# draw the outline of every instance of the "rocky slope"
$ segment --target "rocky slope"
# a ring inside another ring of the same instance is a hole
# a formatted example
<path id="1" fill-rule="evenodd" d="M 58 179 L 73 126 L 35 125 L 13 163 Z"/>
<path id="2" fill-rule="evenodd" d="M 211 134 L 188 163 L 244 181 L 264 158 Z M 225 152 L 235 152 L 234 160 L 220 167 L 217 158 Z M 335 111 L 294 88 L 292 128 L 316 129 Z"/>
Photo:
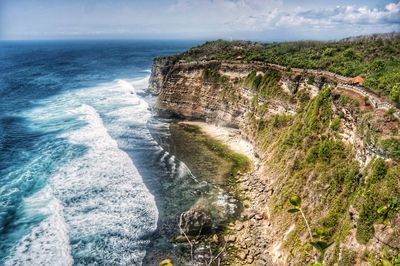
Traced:
<path id="1" fill-rule="evenodd" d="M 362 87 L 350 85 L 350 79 L 329 72 L 287 68 L 282 66 L 258 62 L 246 63 L 240 60 L 226 61 L 207 60 L 197 61 L 186 61 L 176 56 L 155 59 L 150 80 L 150 90 L 158 96 L 156 107 L 158 114 L 190 120 L 199 120 L 239 128 L 244 136 L 253 143 L 260 162 L 251 173 L 241 176 L 238 181 L 246 199 L 245 208 L 240 219 L 231 225 L 231 234 L 225 237 L 235 255 L 226 254 L 226 261 L 233 265 L 304 265 L 314 259 L 315 250 L 310 244 L 304 224 L 299 216 L 287 213 L 289 196 L 296 194 L 302 197 L 305 215 L 309 218 L 313 232 L 324 227 L 326 240 L 332 243 L 323 259 L 326 265 L 367 265 L 372 261 L 391 260 L 397 254 L 400 217 L 394 207 L 383 216 L 376 211 L 390 203 L 393 199 L 400 200 L 399 137 L 399 111 L 390 104 Z"/>

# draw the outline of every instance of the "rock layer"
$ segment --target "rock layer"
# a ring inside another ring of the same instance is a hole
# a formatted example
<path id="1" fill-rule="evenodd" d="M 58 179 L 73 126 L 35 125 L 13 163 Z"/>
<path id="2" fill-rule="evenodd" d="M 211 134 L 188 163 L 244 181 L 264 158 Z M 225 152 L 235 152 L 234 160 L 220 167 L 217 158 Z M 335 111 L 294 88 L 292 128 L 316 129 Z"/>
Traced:
<path id="1" fill-rule="evenodd" d="M 271 218 L 268 203 L 274 192 L 274 186 L 278 181 L 273 172 L 267 165 L 263 165 L 264 158 L 271 158 L 273 154 L 264 154 L 259 145 L 256 133 L 254 118 L 260 121 L 278 114 L 288 116 L 296 115 L 304 106 L 293 100 L 294 96 L 300 99 L 299 92 L 309 98 L 314 98 L 324 86 L 329 86 L 334 94 L 342 95 L 344 91 L 353 98 L 360 101 L 364 108 L 376 113 L 394 107 L 364 88 L 349 84 L 350 79 L 325 71 L 290 69 L 274 64 L 212 61 L 185 62 L 172 57 L 155 59 L 150 82 L 150 90 L 159 96 L 155 108 L 159 115 L 166 116 L 172 116 L 189 120 L 200 120 L 217 124 L 239 128 L 243 136 L 253 143 L 257 157 L 261 158 L 259 167 L 252 172 L 239 178 L 240 187 L 248 201 L 247 207 L 243 213 L 241 218 L 230 226 L 234 233 L 226 238 L 228 244 L 237 250 L 238 265 L 289 265 L 288 257 L 293 256 L 284 244 L 294 228 L 294 224 Z M 359 115 L 350 108 L 341 105 L 337 99 L 332 102 L 334 115 L 342 117 L 343 122 L 338 128 L 338 136 L 344 142 L 353 146 L 355 151 L 355 156 L 361 167 L 365 167 L 374 157 L 384 157 L 385 153 L 373 147 L 374 143 L 366 144 L 359 129 Z M 279 72 L 279 95 L 268 99 L 260 95 L 243 81 L 253 72 L 262 75 L 267 75 L 273 71 Z M 400 112 L 396 109 L 394 116 L 398 118 Z M 299 155 L 293 154 L 293 164 Z M 308 82 L 312 76 L 315 82 Z M 367 106 L 363 101 L 370 101 Z M 264 108 L 263 113 L 258 110 Z M 253 119 L 249 118 L 252 113 Z"/>

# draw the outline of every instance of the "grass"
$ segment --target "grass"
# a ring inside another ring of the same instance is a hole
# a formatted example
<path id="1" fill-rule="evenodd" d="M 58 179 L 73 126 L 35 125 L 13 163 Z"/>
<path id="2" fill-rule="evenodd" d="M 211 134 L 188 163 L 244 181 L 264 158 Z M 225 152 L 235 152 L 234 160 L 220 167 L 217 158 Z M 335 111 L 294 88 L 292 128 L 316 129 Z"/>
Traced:
<path id="1" fill-rule="evenodd" d="M 245 156 L 241 154 L 237 153 L 233 151 L 226 145 L 220 141 L 206 136 L 203 136 L 204 139 L 203 142 L 210 150 L 214 152 L 219 156 L 228 160 L 231 161 L 232 165 L 229 173 L 231 177 L 235 178 L 237 177 L 239 173 L 244 173 L 250 170 L 250 163 L 249 159 Z"/>

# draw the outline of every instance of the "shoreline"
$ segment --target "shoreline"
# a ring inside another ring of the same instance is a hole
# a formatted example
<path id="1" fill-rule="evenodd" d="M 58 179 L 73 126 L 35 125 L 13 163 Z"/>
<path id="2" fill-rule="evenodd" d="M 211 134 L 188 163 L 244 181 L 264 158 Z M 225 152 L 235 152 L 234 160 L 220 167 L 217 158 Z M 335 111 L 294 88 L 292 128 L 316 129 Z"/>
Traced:
<path id="1" fill-rule="evenodd" d="M 241 191 L 238 190 L 239 178 L 254 168 L 249 158 L 253 151 L 251 145 L 241 137 L 239 130 L 230 128 L 222 128 L 203 123 L 193 123 L 185 121 L 170 121 L 168 133 L 156 138 L 166 152 L 187 166 L 188 170 L 198 183 L 187 188 L 181 196 L 185 199 L 190 194 L 189 204 L 181 210 L 180 214 L 191 211 L 205 210 L 211 216 L 212 232 L 191 237 L 194 244 L 194 261 L 201 261 L 209 255 L 208 251 L 211 246 L 215 255 L 225 248 L 226 234 L 231 230 L 228 226 L 239 218 L 243 208 Z M 161 222 L 159 234 L 167 233 L 168 242 L 174 246 L 174 250 L 164 251 L 158 249 L 157 240 L 147 251 L 145 263 L 154 264 L 165 259 L 170 259 L 178 265 L 190 265 L 187 254 L 189 246 L 184 236 L 179 233 L 178 221 L 179 215 L 170 220 Z M 161 229 L 166 226 L 175 229 L 170 232 L 165 232 Z M 177 174 L 182 168 L 177 166 Z M 222 266 L 231 264 L 222 262 Z M 153 132 L 153 136 L 157 136 L 157 132 Z M 197 188 L 200 184 L 203 189 Z M 226 144 L 226 139 L 231 140 Z"/>
<path id="2" fill-rule="evenodd" d="M 222 143 L 226 145 L 233 151 L 248 157 L 253 165 L 259 164 L 259 160 L 255 155 L 255 150 L 252 144 L 247 140 L 243 138 L 240 129 L 237 129 L 229 127 L 219 126 L 211 123 L 194 121 L 184 121 L 179 123 L 192 125 L 200 127 L 201 131 L 210 137 L 222 142 Z"/>
<path id="3" fill-rule="evenodd" d="M 205 194 L 198 194 L 198 199 L 202 199 L 200 206 L 197 200 L 188 208 L 183 211 L 196 210 L 200 207 L 215 211 L 224 206 L 222 210 L 223 216 L 222 220 L 213 220 L 216 227 L 210 234 L 200 235 L 190 239 L 194 245 L 194 262 L 201 262 L 206 258 L 210 259 L 208 250 L 212 247 L 212 254 L 216 254 L 223 250 L 221 255 L 219 265 L 271 265 L 271 258 L 270 251 L 276 253 L 268 239 L 273 239 L 269 211 L 266 203 L 271 193 L 262 179 L 262 172 L 263 168 L 251 142 L 246 139 L 239 129 L 215 125 L 210 123 L 181 120 L 169 123 L 169 137 L 161 141 L 166 149 L 179 160 L 183 161 L 194 175 L 201 181 L 209 183 L 211 191 Z M 190 265 L 188 258 L 190 251 L 190 246 L 184 236 L 177 229 L 175 234 L 169 236 L 170 243 L 175 246 L 174 251 L 164 251 L 159 254 L 156 249 L 146 255 L 148 263 L 155 263 L 168 258 L 178 265 Z M 233 216 L 223 211 L 232 202 L 236 205 L 237 211 Z M 221 192 L 229 197 L 224 199 L 225 203 L 221 206 L 218 197 Z M 168 222 L 168 226 L 177 227 L 178 220 Z"/>
<path id="4" fill-rule="evenodd" d="M 271 246 L 268 240 L 273 238 L 273 233 L 271 229 L 270 213 L 267 205 L 267 201 L 272 192 L 261 178 L 263 169 L 259 159 L 256 155 L 253 144 L 244 138 L 239 129 L 214 125 L 214 124 L 204 122 L 182 121 L 181 123 L 192 125 L 199 127 L 202 133 L 213 139 L 216 139 L 233 151 L 246 156 L 250 161 L 251 165 L 250 170 L 244 173 L 239 173 L 236 184 L 242 199 L 243 209 L 239 216 L 227 225 L 227 233 L 223 236 L 224 240 L 227 244 L 227 250 L 224 255 L 223 265 L 254 265 L 259 266 L 272 265 L 273 261 L 281 260 L 280 250 L 280 246 Z"/>
<path id="5" fill-rule="evenodd" d="M 272 229 L 272 224 L 270 211 L 267 204 L 268 199 L 272 194 L 274 190 L 269 189 L 266 180 L 262 179 L 264 168 L 260 160 L 256 155 L 254 145 L 244 138 L 239 129 L 214 125 L 210 123 L 200 122 L 180 122 L 190 124 L 200 127 L 201 131 L 205 134 L 220 141 L 234 151 L 240 154 L 247 156 L 251 162 L 251 166 L 250 170 L 237 176 L 237 186 L 243 198 L 242 203 L 244 207 L 239 217 L 230 223 L 227 228 L 229 233 L 224 236 L 224 241 L 226 241 L 231 251 L 226 253 L 223 265 L 240 265 L 247 266 L 254 265 L 258 266 L 271 265 L 278 263 L 285 263 L 286 258 L 282 256 L 282 242 L 272 244 L 269 239 L 273 239 L 275 233 Z M 286 238 L 291 229 L 285 235 Z"/>

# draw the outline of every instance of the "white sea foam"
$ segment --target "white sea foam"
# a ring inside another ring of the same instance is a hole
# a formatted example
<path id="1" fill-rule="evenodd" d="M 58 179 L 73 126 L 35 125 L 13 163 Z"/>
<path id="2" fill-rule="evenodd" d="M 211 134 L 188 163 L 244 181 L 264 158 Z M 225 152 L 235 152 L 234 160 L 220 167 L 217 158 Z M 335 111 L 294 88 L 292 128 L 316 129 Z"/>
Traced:
<path id="1" fill-rule="evenodd" d="M 237 208 L 238 208 L 236 204 L 230 202 L 231 197 L 224 193 L 225 192 L 220 191 L 217 195 L 217 199 L 211 204 L 218 208 L 219 210 L 224 212 L 223 218 L 224 217 L 228 217 L 233 215 L 237 212 Z"/>
<path id="2" fill-rule="evenodd" d="M 72 162 L 56 176 L 52 180 L 52 185 L 57 188 L 57 195 L 66 205 L 65 209 L 66 219 L 71 229 L 71 238 L 78 242 L 72 245 L 74 249 L 81 250 L 75 255 L 83 261 L 88 257 L 97 256 L 104 257 L 110 263 L 118 263 L 127 264 L 141 261 L 145 253 L 144 249 L 139 247 L 144 245 L 143 236 L 155 230 L 158 214 L 153 197 L 144 185 L 141 177 L 127 154 L 119 149 L 117 142 L 111 138 L 100 117 L 94 108 L 88 105 L 83 105 L 76 109 L 82 119 L 86 121 L 87 125 L 78 130 L 66 134 L 71 143 L 84 144 L 89 148 L 84 156 Z M 99 252 L 91 239 L 100 238 L 104 245 Z M 133 251 L 130 247 L 137 245 L 137 249 Z"/>
<path id="3" fill-rule="evenodd" d="M 145 88 L 149 77 L 139 80 L 119 80 L 114 82 L 80 90 L 70 91 L 42 101 L 38 107 L 27 114 L 32 119 L 32 124 L 52 130 L 63 131 L 58 137 L 67 139 L 69 143 L 85 148 L 85 153 L 59 169 L 49 180 L 49 190 L 53 196 L 41 210 L 47 217 L 19 242 L 14 255 L 10 260 L 10 264 L 29 265 L 30 262 L 36 265 L 63 265 L 57 262 L 61 257 L 68 266 L 72 263 L 72 258 L 63 258 L 65 254 L 73 254 L 74 264 L 138 265 L 145 255 L 146 235 L 156 230 L 158 214 L 154 198 L 144 184 L 141 176 L 130 158 L 124 149 L 130 149 L 133 143 L 146 143 L 146 145 L 156 145 L 147 129 L 146 124 L 151 115 L 146 102 L 136 95 L 136 91 Z M 26 200 L 26 210 L 34 208 L 36 200 Z M 47 190 L 41 190 L 38 195 L 47 195 Z M 57 245 L 62 245 L 63 249 L 58 249 Z"/>
<path id="4" fill-rule="evenodd" d="M 59 201 L 55 198 L 50 187 L 46 186 L 45 188 L 25 200 L 26 212 L 27 217 L 35 216 L 39 213 L 47 216 L 41 223 L 32 230 L 30 234 L 24 237 L 19 243 L 15 251 L 15 255 L 5 262 L 5 265 L 56 265 L 65 266 L 73 264 L 69 242 L 68 231 L 68 225 L 64 222 L 63 208 Z"/>

